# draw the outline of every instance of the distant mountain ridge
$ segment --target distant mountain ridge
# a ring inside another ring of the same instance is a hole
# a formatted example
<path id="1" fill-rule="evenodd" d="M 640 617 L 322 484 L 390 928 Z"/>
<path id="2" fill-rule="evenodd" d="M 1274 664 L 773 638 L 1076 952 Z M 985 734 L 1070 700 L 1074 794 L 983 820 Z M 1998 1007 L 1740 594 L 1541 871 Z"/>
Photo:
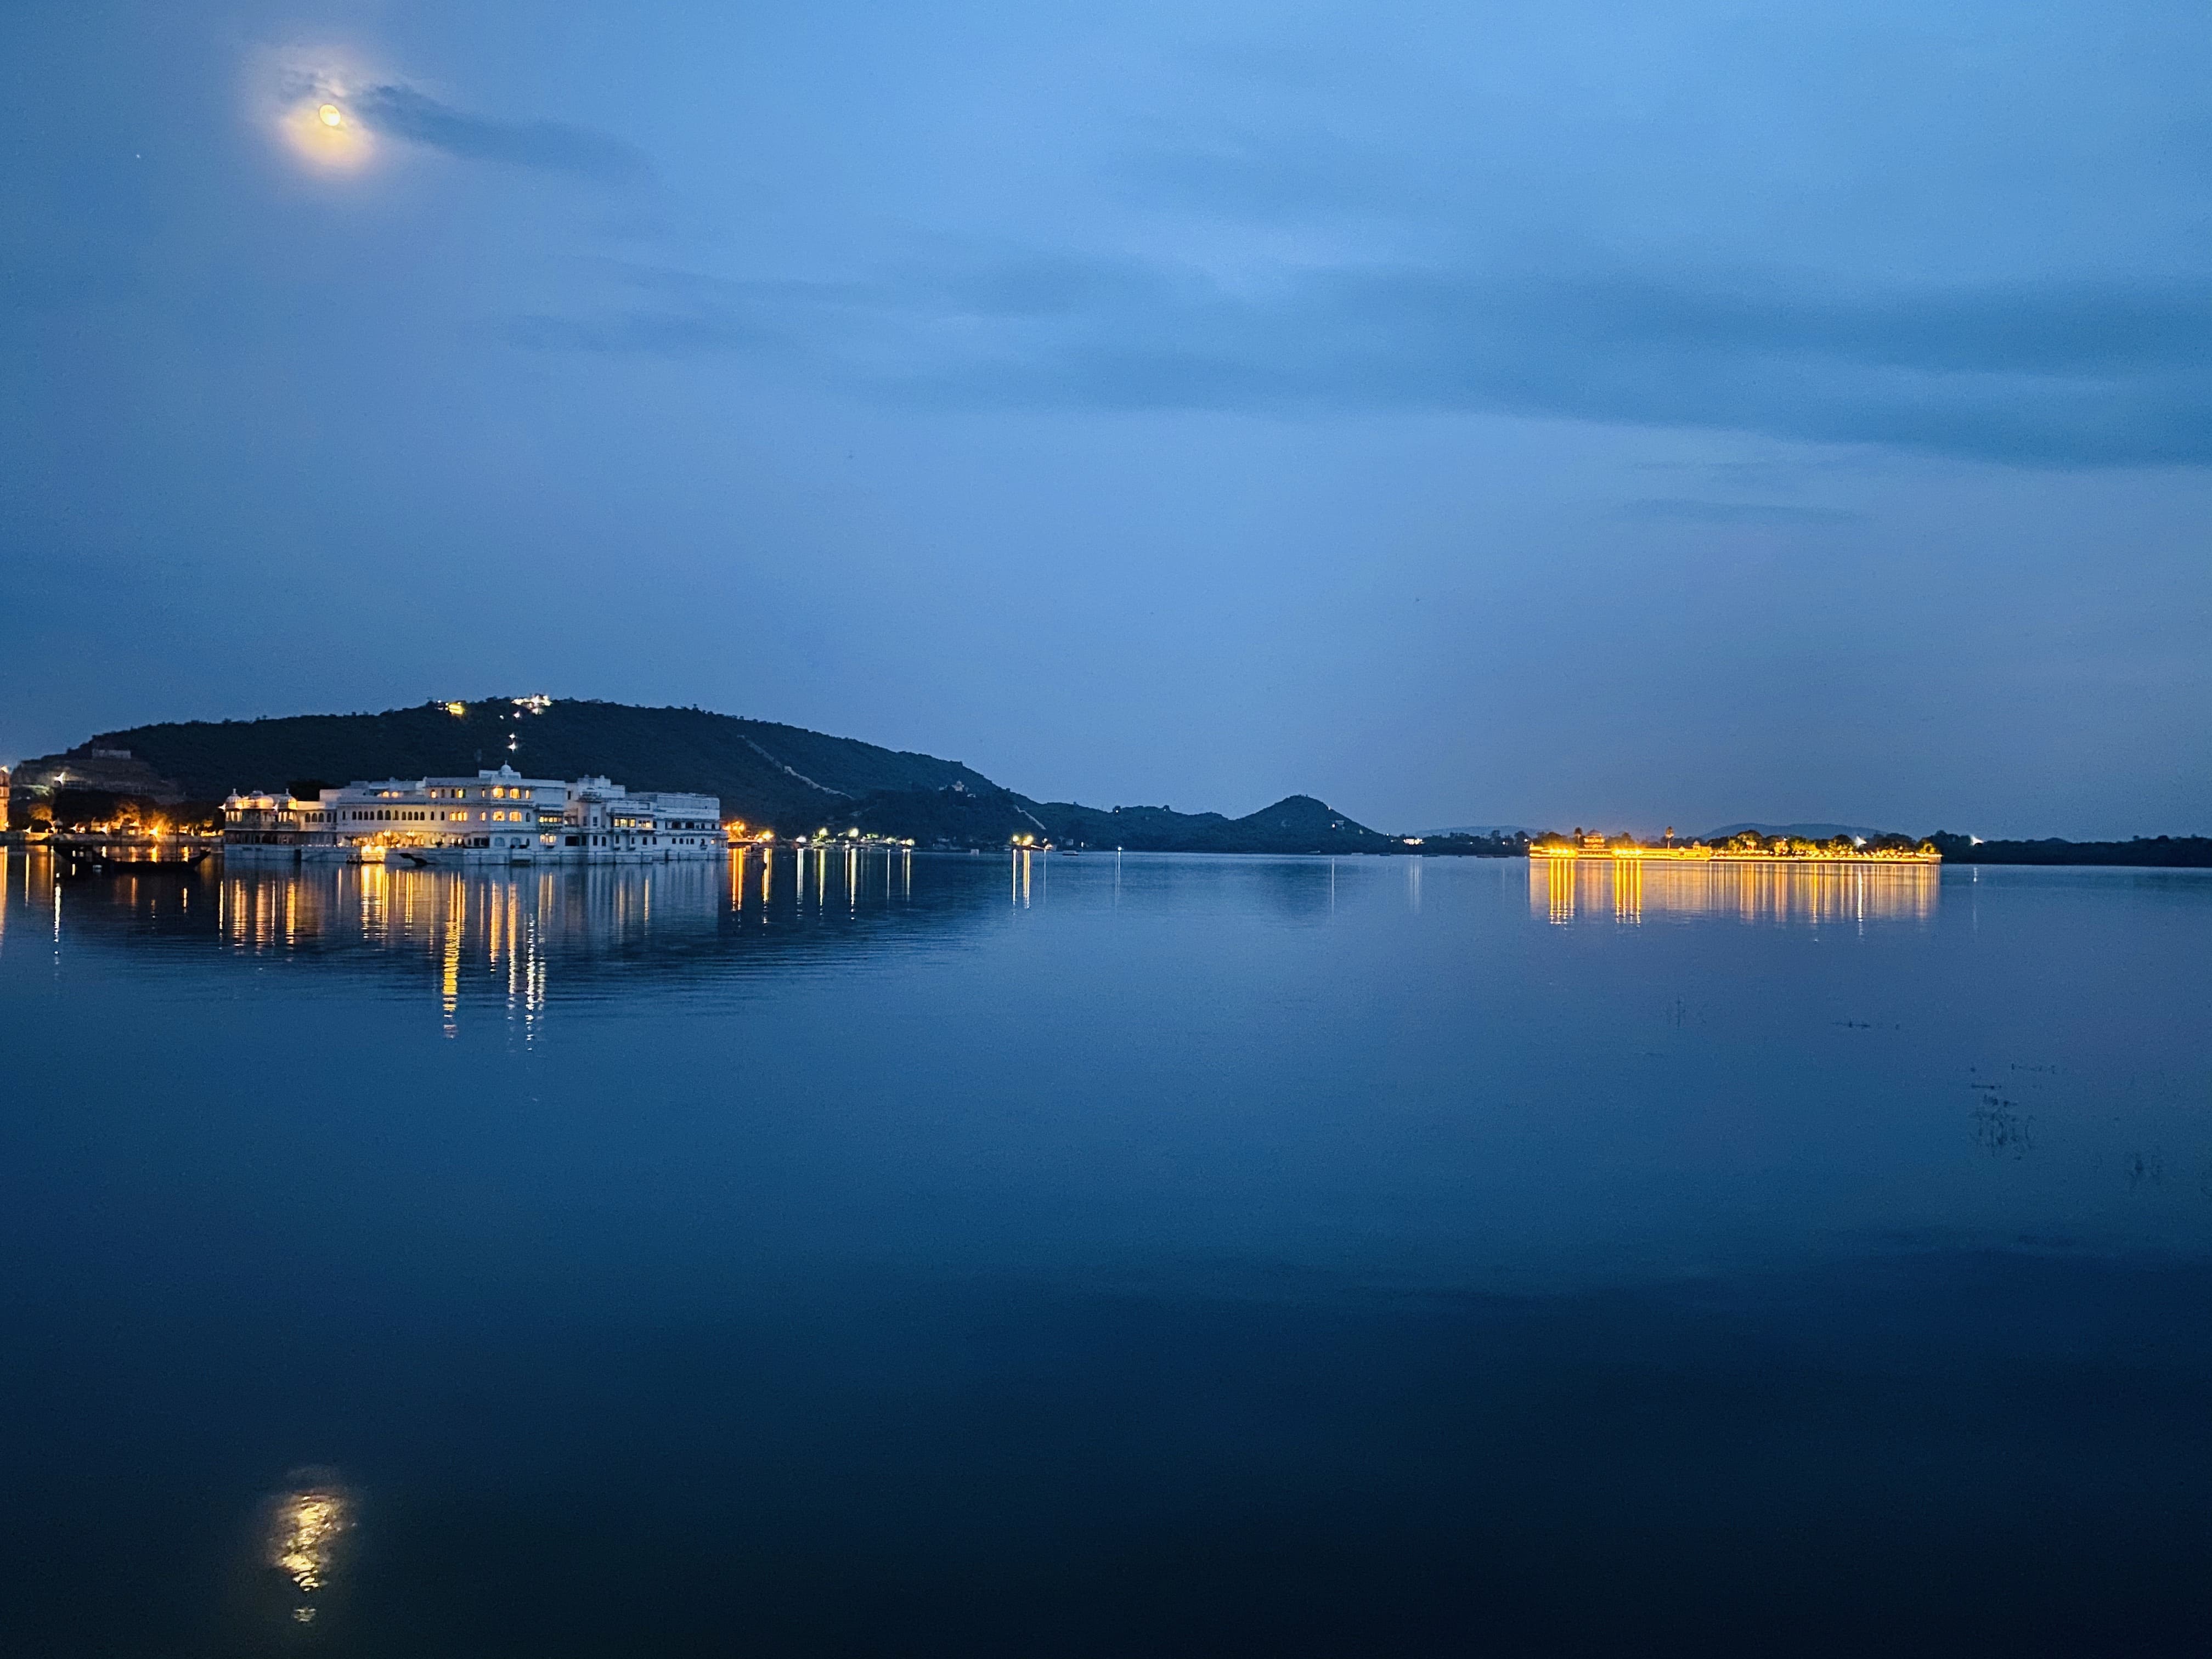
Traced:
<path id="1" fill-rule="evenodd" d="M 1165 806 L 1092 807 L 1070 802 L 1039 802 L 1001 788 L 983 792 L 951 788 L 933 792 L 884 792 L 861 801 L 836 823 L 870 831 L 966 845 L 994 844 L 1028 833 L 1061 845 L 1139 851 L 1352 854 L 1402 850 L 1407 843 L 1353 821 L 1311 796 L 1291 796 L 1245 817 L 1233 819 L 1218 813 L 1180 814 Z"/>

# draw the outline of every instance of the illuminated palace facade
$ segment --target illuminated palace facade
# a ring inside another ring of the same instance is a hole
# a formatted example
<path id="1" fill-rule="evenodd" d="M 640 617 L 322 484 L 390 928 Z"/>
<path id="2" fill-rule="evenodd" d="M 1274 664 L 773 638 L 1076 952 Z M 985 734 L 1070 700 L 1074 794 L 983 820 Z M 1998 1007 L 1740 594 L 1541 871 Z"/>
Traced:
<path id="1" fill-rule="evenodd" d="M 489 862 L 635 863 L 717 858 L 726 849 L 717 797 L 669 792 L 633 793 L 602 776 L 569 781 L 527 778 L 506 766 L 464 776 L 353 782 L 307 801 L 282 792 L 234 793 L 224 804 L 224 854 L 250 861 L 391 860 L 428 865 Z"/>
<path id="2" fill-rule="evenodd" d="M 1823 842 L 1785 836 L 1768 837 L 1754 833 L 1740 834 L 1713 846 L 1702 842 L 1678 842 L 1671 828 L 1659 844 L 1640 843 L 1626 834 L 1612 837 L 1577 829 L 1572 836 L 1545 836 L 1530 843 L 1528 854 L 1533 860 L 1595 859 L 1740 862 L 1859 862 L 1936 864 L 1942 862 L 1940 851 L 1931 842 L 1913 843 L 1899 836 L 1873 842 L 1842 836 Z"/>

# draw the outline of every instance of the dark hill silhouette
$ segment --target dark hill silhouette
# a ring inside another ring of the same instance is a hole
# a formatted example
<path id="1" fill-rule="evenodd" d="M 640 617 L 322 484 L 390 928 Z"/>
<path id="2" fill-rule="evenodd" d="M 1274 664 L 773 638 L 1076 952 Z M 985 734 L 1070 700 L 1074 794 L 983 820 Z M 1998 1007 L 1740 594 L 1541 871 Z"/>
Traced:
<path id="1" fill-rule="evenodd" d="M 1291 854 L 1396 851 L 1403 843 L 1364 827 L 1310 797 L 1294 796 L 1243 818 L 1231 819 L 1217 813 L 1183 814 L 1161 805 L 1101 809 L 1066 802 L 1039 802 L 1004 789 L 950 787 L 938 791 L 887 792 L 870 796 L 843 817 L 815 828 L 857 828 L 866 832 L 912 836 L 926 844 L 995 845 L 1024 833 L 1066 847 L 1152 851 L 1198 851 Z"/>
<path id="2" fill-rule="evenodd" d="M 1969 864 L 2097 866 L 2201 868 L 2212 867 L 2212 836 L 2176 836 L 2136 837 L 2126 842 L 2074 842 L 2057 839 L 1977 841 L 1965 836 L 1939 831 L 1929 836 L 1948 861 Z"/>
<path id="3" fill-rule="evenodd" d="M 1314 798 L 1297 794 L 1241 818 L 1231 819 L 1217 813 L 1181 814 L 1165 806 L 1099 809 L 1073 803 L 1027 803 L 1030 810 L 1049 828 L 1053 838 L 1062 844 L 1139 850 L 1270 853 L 1351 853 L 1390 851 L 1402 843 L 1357 823 Z"/>
<path id="4" fill-rule="evenodd" d="M 865 833 L 913 838 L 924 846 L 1000 846 L 1020 834 L 1048 840 L 1052 835 L 1025 799 L 993 784 L 978 789 L 959 784 L 936 790 L 887 790 L 870 794 L 834 823 L 826 820 L 816 828 L 857 828 Z"/>
<path id="5" fill-rule="evenodd" d="M 635 788 L 692 790 L 720 796 L 725 816 L 786 835 L 854 829 L 941 845 L 995 846 L 1024 833 L 1067 846 L 1170 851 L 1345 853 L 1406 851 L 1405 843 L 1357 823 L 1310 796 L 1295 795 L 1242 818 L 1150 805 L 1102 809 L 1072 802 L 1041 803 L 1007 790 L 962 763 L 778 724 L 681 708 L 641 708 L 603 702 L 557 700 L 546 704 L 503 696 L 455 705 L 436 702 L 374 714 L 299 715 L 240 721 L 160 723 L 100 734 L 69 754 L 27 761 L 17 775 L 27 781 L 67 773 L 74 780 L 96 750 L 109 768 L 126 764 L 197 802 L 217 800 L 234 790 L 460 774 L 509 763 L 526 775 L 568 779 L 599 773 Z"/>
<path id="6" fill-rule="evenodd" d="M 283 788 L 294 780 L 349 781 L 468 773 L 507 762 L 528 775 L 569 779 L 596 773 L 640 789 L 683 789 L 719 795 L 727 813 L 788 833 L 816 828 L 873 792 L 947 787 L 996 790 L 995 785 L 961 763 L 776 724 L 679 708 L 643 708 L 594 701 L 556 701 L 535 713 L 509 696 L 468 702 L 458 717 L 440 702 L 375 714 L 276 717 L 247 721 L 164 723 L 102 733 L 82 750 L 125 750 L 194 799 L 218 799 L 236 788 Z M 50 756 L 25 764 L 33 772 L 67 758 Z"/>

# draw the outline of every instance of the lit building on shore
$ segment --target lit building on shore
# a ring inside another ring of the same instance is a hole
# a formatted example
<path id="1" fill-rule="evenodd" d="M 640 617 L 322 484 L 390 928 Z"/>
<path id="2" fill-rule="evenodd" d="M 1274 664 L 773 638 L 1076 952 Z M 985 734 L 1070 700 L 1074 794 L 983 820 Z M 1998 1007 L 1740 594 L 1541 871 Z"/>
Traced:
<path id="1" fill-rule="evenodd" d="M 570 781 L 527 778 L 504 766 L 467 776 L 358 781 L 301 800 L 283 792 L 240 792 L 224 802 L 224 853 L 246 860 L 313 861 L 381 859 L 425 864 L 493 862 L 656 862 L 720 857 L 726 846 L 717 797 L 673 792 L 631 792 L 602 776 Z"/>
<path id="2" fill-rule="evenodd" d="M 1658 843 L 1642 843 L 1626 832 L 1611 837 L 1577 828 L 1571 836 L 1551 834 L 1538 837 L 1528 846 L 1528 856 L 1534 860 L 1611 860 L 1746 862 L 1866 862 L 1941 863 L 1941 854 L 1933 843 L 1896 836 L 1872 842 L 1842 835 L 1823 842 L 1781 834 L 1770 837 L 1753 831 L 1741 832 L 1716 844 L 1678 841 L 1671 827 Z"/>

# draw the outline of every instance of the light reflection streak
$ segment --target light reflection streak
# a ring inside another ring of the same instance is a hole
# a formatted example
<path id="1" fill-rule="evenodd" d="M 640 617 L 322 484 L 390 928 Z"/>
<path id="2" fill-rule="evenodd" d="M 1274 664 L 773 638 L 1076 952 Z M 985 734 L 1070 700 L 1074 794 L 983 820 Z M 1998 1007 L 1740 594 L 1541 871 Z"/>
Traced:
<path id="1" fill-rule="evenodd" d="M 313 1597 L 327 1588 L 337 1568 L 344 1538 L 355 1525 L 354 1505 L 349 1495 L 332 1480 L 316 1478 L 316 1472 L 302 1470 L 293 1478 L 307 1483 L 279 1495 L 271 1504 L 265 1552 L 266 1565 L 283 1573 L 291 1581 L 295 1599 L 291 1618 L 299 1624 L 313 1623 L 319 1610 Z"/>
<path id="2" fill-rule="evenodd" d="M 1912 862 L 1708 861 L 1661 862 L 1591 859 L 1531 861 L 1528 871 L 1531 915 L 1554 926 L 1609 916 L 1617 926 L 1639 926 L 1648 916 L 1671 919 L 1733 919 L 1745 925 L 1808 926 L 1924 921 L 1933 917 L 1941 895 L 1940 866 Z"/>
<path id="3" fill-rule="evenodd" d="M 441 985 L 441 1000 L 443 1033 L 448 1039 L 457 1035 L 463 935 L 467 909 L 467 890 L 464 884 L 446 908 Z"/>
<path id="4" fill-rule="evenodd" d="M 563 954 L 580 950 L 592 955 L 642 948 L 665 936 L 675 942 L 714 932 L 725 914 L 743 909 L 750 865 L 735 857 L 726 863 L 636 866 L 566 872 L 447 869 L 368 865 L 276 870 L 242 866 L 217 882 L 219 934 L 228 949 L 251 954 L 307 950 L 352 943 L 422 960 L 443 1035 L 458 1036 L 473 992 L 492 995 L 504 1018 L 529 1042 L 542 1030 Z M 763 921 L 773 890 L 768 856 L 761 861 Z M 857 914 L 860 882 L 852 884 Z"/>
<path id="5" fill-rule="evenodd" d="M 617 955 L 667 942 L 684 951 L 757 904 L 761 924 L 790 925 L 791 914 L 774 915 L 775 857 L 761 848 L 757 902 L 750 852 L 702 864 L 556 871 L 425 867 L 380 862 L 277 867 L 240 862 L 172 885 L 122 873 L 71 891 L 40 848 L 21 858 L 0 848 L 0 901 L 45 907 L 58 967 L 64 932 L 76 927 L 81 902 L 127 910 L 151 921 L 175 922 L 200 882 L 212 889 L 211 932 L 200 936 L 239 956 L 307 955 L 361 948 L 420 964 L 421 982 L 444 1037 L 457 1038 L 473 1004 L 495 1006 L 527 1042 L 542 1031 L 564 962 Z M 840 924 L 912 902 L 914 854 L 904 848 L 848 847 L 833 860 L 824 848 L 794 849 L 793 866 L 803 883 L 811 852 L 815 902 L 799 913 L 810 924 L 821 911 Z M 1015 902 L 1029 902 L 1036 854 L 1030 853 L 1015 869 Z M 842 878 L 845 904 L 829 909 L 832 886 Z"/>

